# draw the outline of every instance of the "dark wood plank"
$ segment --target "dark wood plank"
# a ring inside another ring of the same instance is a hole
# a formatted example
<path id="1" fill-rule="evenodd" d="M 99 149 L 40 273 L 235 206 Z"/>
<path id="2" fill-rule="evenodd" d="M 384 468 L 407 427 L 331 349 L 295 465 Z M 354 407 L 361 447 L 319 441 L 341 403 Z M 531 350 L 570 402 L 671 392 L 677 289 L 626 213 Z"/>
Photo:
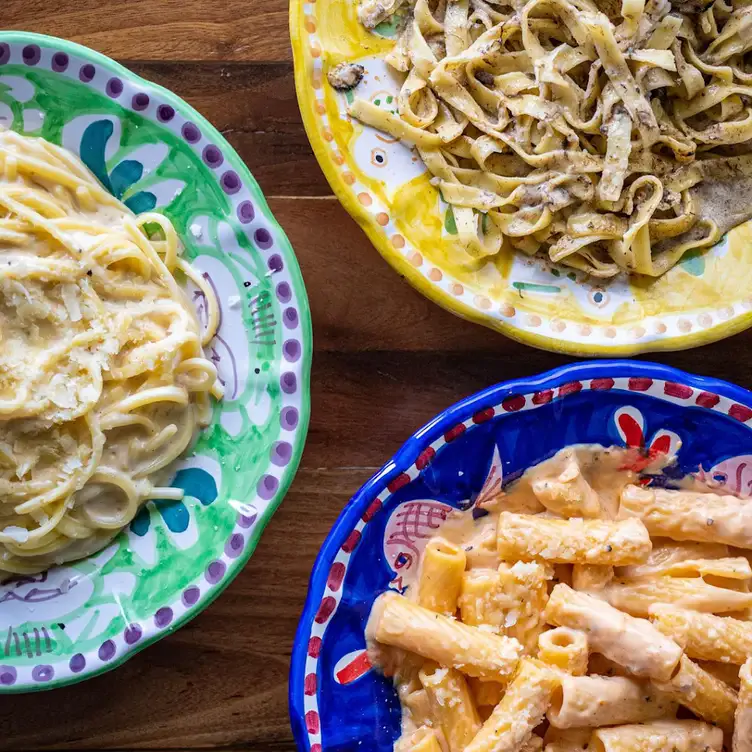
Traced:
<path id="1" fill-rule="evenodd" d="M 221 131 L 251 170 L 266 196 L 283 195 L 331 195 L 331 190 L 314 156 L 303 127 L 296 99 L 292 63 L 207 63 L 143 62 L 125 59 L 124 64 L 140 75 L 173 91 L 192 105 Z"/>
<path id="2" fill-rule="evenodd" d="M 137 60 L 220 61 L 268 61 L 291 60 L 291 53 L 287 28 L 288 0 L 213 0 L 130 0 L 118 3 L 90 0 L 5 0 L 2 4 L 2 25 L 4 29 L 17 29 L 59 36 L 86 45 L 115 58 Z"/>

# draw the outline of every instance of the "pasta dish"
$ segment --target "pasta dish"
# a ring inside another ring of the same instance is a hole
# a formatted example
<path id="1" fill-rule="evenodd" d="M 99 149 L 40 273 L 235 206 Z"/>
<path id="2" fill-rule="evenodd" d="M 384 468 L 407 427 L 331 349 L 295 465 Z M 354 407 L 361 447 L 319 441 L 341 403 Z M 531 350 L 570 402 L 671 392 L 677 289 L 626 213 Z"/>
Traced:
<path id="1" fill-rule="evenodd" d="M 164 215 L 153 213 L 137 216 L 105 190 L 73 154 L 46 141 L 1 130 L 0 139 L 0 572 L 31 573 L 95 552 L 131 521 L 141 505 L 150 498 L 181 499 L 182 490 L 160 487 L 163 470 L 189 446 L 199 426 L 207 425 L 211 416 L 210 395 L 219 398 L 223 391 L 214 365 L 201 351 L 218 327 L 218 304 L 208 283 L 180 256 L 181 249 L 174 227 Z M 195 312 L 177 282 L 180 275 L 193 281 L 207 295 L 209 325 L 202 334 Z"/>
<path id="2" fill-rule="evenodd" d="M 726 231 L 752 217 L 752 5 L 743 0 L 578 0 L 361 0 L 359 21 L 370 30 L 383 22 L 401 20 L 398 39 L 385 61 L 404 78 L 393 110 L 355 95 L 348 111 L 351 116 L 415 147 L 441 196 L 452 209 L 461 248 L 475 260 L 514 249 L 606 279 L 622 272 L 658 277 L 674 266 L 686 252 L 714 245 Z M 329 77 L 335 88 L 350 89 L 363 77 L 332 70 Z"/>
<path id="3" fill-rule="evenodd" d="M 721 752 L 752 752 L 752 500 L 726 495 L 690 479 L 677 490 L 643 484 L 647 461 L 633 450 L 572 446 L 526 472 L 514 485 L 470 510 L 452 513 L 423 550 L 417 584 L 402 593 L 387 591 L 375 601 L 366 630 L 372 662 L 395 681 L 403 710 L 402 732 L 394 752 Z"/>

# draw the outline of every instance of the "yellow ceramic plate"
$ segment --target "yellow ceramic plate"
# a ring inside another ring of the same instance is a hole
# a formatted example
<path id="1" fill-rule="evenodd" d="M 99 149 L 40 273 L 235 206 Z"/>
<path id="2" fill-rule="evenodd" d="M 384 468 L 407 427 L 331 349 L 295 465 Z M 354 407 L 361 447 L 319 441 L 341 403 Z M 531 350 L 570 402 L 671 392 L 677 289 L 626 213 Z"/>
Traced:
<path id="1" fill-rule="evenodd" d="M 639 280 L 623 276 L 606 283 L 542 260 L 506 254 L 470 264 L 455 242 L 453 215 L 430 184 L 422 162 L 412 150 L 385 135 L 348 118 L 346 108 L 353 95 L 335 92 L 325 79 L 328 69 L 344 61 L 359 61 L 367 73 L 356 94 L 393 111 L 400 82 L 382 60 L 393 44 L 395 25 L 383 24 L 372 35 L 357 22 L 357 0 L 291 0 L 290 19 L 298 99 L 308 135 L 320 164 L 338 198 L 358 222 L 387 261 L 415 287 L 448 310 L 536 347 L 581 355 L 610 355 L 695 347 L 736 333 L 752 325 L 752 223 L 735 228 L 715 247 L 703 253 L 688 254 L 680 264 L 658 280 Z"/>

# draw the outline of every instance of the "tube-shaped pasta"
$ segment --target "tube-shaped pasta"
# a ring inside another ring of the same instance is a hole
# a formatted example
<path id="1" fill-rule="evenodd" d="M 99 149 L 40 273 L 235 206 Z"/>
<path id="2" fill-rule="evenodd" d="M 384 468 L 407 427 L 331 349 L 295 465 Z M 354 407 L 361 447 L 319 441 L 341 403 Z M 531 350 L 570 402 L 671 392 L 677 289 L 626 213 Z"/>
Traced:
<path id="1" fill-rule="evenodd" d="M 732 746 L 732 752 L 752 752 L 752 656 L 743 665 L 740 672 L 740 686 Z"/>
<path id="2" fill-rule="evenodd" d="M 502 563 L 497 571 L 481 570 L 472 570 L 463 574 L 459 603 L 462 622 L 476 626 L 484 625 L 492 628 L 494 632 L 517 638 L 529 654 L 534 652 L 538 636 L 543 628 L 542 615 L 548 596 L 547 582 L 554 576 L 550 566 L 540 562 L 518 562 L 513 565 Z"/>
<path id="3" fill-rule="evenodd" d="M 462 752 L 482 726 L 466 679 L 463 674 L 455 669 L 439 667 L 429 663 L 419 673 L 420 680 L 428 696 L 433 717 L 439 724 L 450 752 Z"/>
<path id="4" fill-rule="evenodd" d="M 559 729 L 607 726 L 642 722 L 675 715 L 677 706 L 667 697 L 646 683 L 623 677 L 579 676 L 561 676 L 559 688 L 555 691 L 547 716 L 551 724 Z"/>
<path id="5" fill-rule="evenodd" d="M 543 742 L 542 738 L 534 734 L 527 742 L 520 747 L 519 752 L 541 752 L 543 748 Z"/>
<path id="6" fill-rule="evenodd" d="M 654 721 L 644 724 L 627 725 L 599 729 L 593 732 L 588 752 L 721 752 L 723 743 L 723 731 L 700 721 L 678 720 L 676 721 Z"/>
<path id="7" fill-rule="evenodd" d="M 574 451 L 570 449 L 561 451 L 559 458 L 562 462 L 561 471 L 553 476 L 538 478 L 532 481 L 531 486 L 533 491 L 540 502 L 548 509 L 564 517 L 573 517 L 596 518 L 602 516 L 602 508 L 598 495 L 583 476 L 578 460 Z"/>
<path id="8" fill-rule="evenodd" d="M 638 518 L 643 521 L 651 535 L 667 537 L 677 541 L 691 541 L 723 543 L 741 548 L 752 548 L 752 499 L 742 499 L 732 496 L 722 496 L 712 493 L 705 493 L 633 486 L 626 486 L 622 492 L 619 514 L 620 518 Z"/>
<path id="9" fill-rule="evenodd" d="M 610 566 L 579 564 L 574 564 L 572 572 L 572 587 L 576 590 L 586 591 L 587 592 L 600 591 L 610 583 L 614 576 L 614 568 Z"/>
<path id="10" fill-rule="evenodd" d="M 550 725 L 544 737 L 545 752 L 586 752 L 592 733 L 592 728 L 570 729 L 564 730 L 558 729 Z"/>
<path id="11" fill-rule="evenodd" d="M 650 577 L 662 575 L 687 576 L 694 573 L 703 574 L 697 567 L 684 569 L 681 567 L 685 562 L 696 561 L 720 560 L 729 556 L 729 548 L 725 544 L 707 543 L 688 541 L 677 542 L 664 539 L 653 540 L 653 548 L 651 552 L 643 563 L 621 568 L 616 573 L 619 578 L 626 579 L 638 579 L 642 577 Z"/>
<path id="12" fill-rule="evenodd" d="M 495 707 L 501 700 L 506 689 L 507 683 L 492 681 L 484 681 L 474 678 L 470 678 L 469 683 L 477 707 Z"/>
<path id="13" fill-rule="evenodd" d="M 558 627 L 542 633 L 538 638 L 538 658 L 549 665 L 576 676 L 582 676 L 587 672 L 589 655 L 587 635 L 581 631 L 564 627 Z"/>
<path id="14" fill-rule="evenodd" d="M 463 623 L 474 626 L 486 625 L 493 628 L 495 632 L 500 633 L 506 611 L 512 604 L 511 600 L 502 593 L 497 570 L 483 569 L 474 569 L 463 573 L 461 584 L 461 592 L 459 598 L 459 606 L 461 618 Z"/>
<path id="15" fill-rule="evenodd" d="M 649 613 L 651 621 L 662 632 L 684 648 L 688 656 L 699 659 L 726 662 L 742 665 L 752 653 L 752 622 L 741 621 L 730 617 L 721 617 L 696 612 L 665 604 L 657 604 L 650 607 Z"/>
<path id="16" fill-rule="evenodd" d="M 418 604 L 429 610 L 451 616 L 456 613 L 466 561 L 465 552 L 461 547 L 441 538 L 434 538 L 428 542 L 424 551 L 418 587 Z"/>
<path id="17" fill-rule="evenodd" d="M 733 730 L 734 718 L 737 702 L 736 693 L 723 682 L 700 667 L 685 656 L 682 656 L 678 673 L 666 682 L 654 682 L 655 686 L 673 700 L 685 706 L 697 716 L 729 732 Z"/>
<path id="18" fill-rule="evenodd" d="M 669 680 L 682 654 L 681 648 L 662 634 L 647 620 L 635 618 L 623 613 L 597 598 L 574 590 L 563 584 L 559 584 L 553 589 L 546 608 L 545 617 L 549 623 L 581 630 L 587 634 L 590 649 L 603 655 L 628 669 L 635 675 L 655 678 L 659 680 Z"/>
<path id="19" fill-rule="evenodd" d="M 548 597 L 548 582 L 553 576 L 552 566 L 539 562 L 518 562 L 510 566 L 504 562 L 499 566 L 498 575 L 501 589 L 505 596 L 511 599 L 513 605 L 506 611 L 503 633 L 518 640 L 522 644 L 526 654 L 531 655 L 536 651 L 538 638 L 544 628 L 543 613 Z"/>
<path id="20" fill-rule="evenodd" d="M 394 748 L 394 752 L 443 752 L 437 737 L 435 731 L 427 726 L 422 726 L 411 733 L 400 738 Z"/>
<path id="21" fill-rule="evenodd" d="M 550 562 L 613 565 L 625 565 L 641 562 L 649 553 L 652 545 L 647 530 L 638 520 L 625 520 L 617 521 L 573 519 L 563 520 L 546 518 L 535 515 L 524 515 L 502 512 L 499 516 L 497 531 L 497 544 L 500 558 L 510 560 L 519 559 L 524 560 L 543 559 Z"/>
<path id="22" fill-rule="evenodd" d="M 378 642 L 399 647 L 435 661 L 441 665 L 461 669 L 465 674 L 489 680 L 498 680 L 510 675 L 516 668 L 522 649 L 519 643 L 514 639 L 489 633 L 427 610 L 391 591 L 379 596 L 373 606 L 367 628 L 367 635 Z"/>
<path id="23" fill-rule="evenodd" d="M 534 659 L 523 659 L 515 676 L 501 700 L 476 736 L 466 748 L 464 752 L 516 752 L 532 738 L 534 729 L 542 720 L 557 684 L 556 674 L 548 667 Z"/>
<path id="24" fill-rule="evenodd" d="M 605 587 L 601 595 L 613 606 L 634 616 L 647 617 L 650 606 L 657 603 L 670 604 L 705 613 L 727 613 L 742 610 L 752 606 L 752 594 L 715 586 L 707 583 L 701 578 L 658 577 L 639 581 L 624 581 L 614 582 Z"/>
<path id="25" fill-rule="evenodd" d="M 730 663 L 724 663 L 717 661 L 705 661 L 697 660 L 697 664 L 706 671 L 722 681 L 728 686 L 738 691 L 740 686 L 740 677 L 739 679 L 740 668 L 738 665 Z"/>

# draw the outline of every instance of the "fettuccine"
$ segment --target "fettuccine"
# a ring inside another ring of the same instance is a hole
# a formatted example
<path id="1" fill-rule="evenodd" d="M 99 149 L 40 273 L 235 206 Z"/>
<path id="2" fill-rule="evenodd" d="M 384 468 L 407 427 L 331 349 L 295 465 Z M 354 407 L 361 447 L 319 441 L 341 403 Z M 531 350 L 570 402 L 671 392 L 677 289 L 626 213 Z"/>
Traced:
<path id="1" fill-rule="evenodd" d="M 348 111 L 353 117 L 416 147 L 444 201 L 451 205 L 462 249 L 474 259 L 516 249 L 530 255 L 545 253 L 550 260 L 605 279 L 623 272 L 657 277 L 672 267 L 689 251 L 713 245 L 729 229 L 752 215 L 752 1 L 624 0 L 620 8 L 600 0 L 362 0 L 359 19 L 369 29 L 399 13 L 402 31 L 386 62 L 405 76 L 394 113 L 356 96 Z"/>

